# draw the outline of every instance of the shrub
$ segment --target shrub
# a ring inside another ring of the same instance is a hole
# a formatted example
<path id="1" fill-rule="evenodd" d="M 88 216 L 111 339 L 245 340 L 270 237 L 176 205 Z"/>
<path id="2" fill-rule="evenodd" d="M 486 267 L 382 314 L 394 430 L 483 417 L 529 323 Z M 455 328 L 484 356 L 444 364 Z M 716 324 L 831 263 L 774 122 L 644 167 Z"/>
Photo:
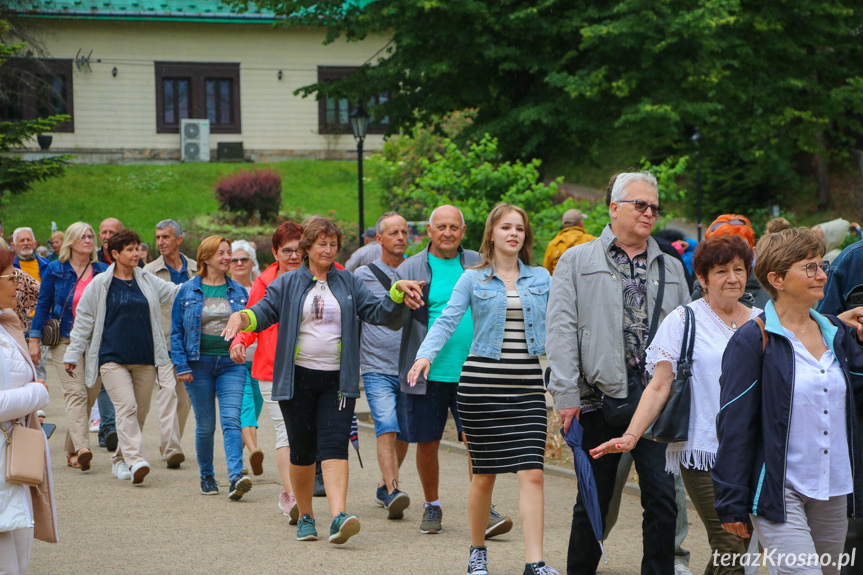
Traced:
<path id="1" fill-rule="evenodd" d="M 258 170 L 251 172 L 240 172 L 221 178 L 215 187 L 215 196 L 222 210 L 243 214 L 247 219 L 251 219 L 257 213 L 261 221 L 269 221 L 275 219 L 278 215 L 281 199 L 282 188 L 280 175 L 275 170 Z"/>

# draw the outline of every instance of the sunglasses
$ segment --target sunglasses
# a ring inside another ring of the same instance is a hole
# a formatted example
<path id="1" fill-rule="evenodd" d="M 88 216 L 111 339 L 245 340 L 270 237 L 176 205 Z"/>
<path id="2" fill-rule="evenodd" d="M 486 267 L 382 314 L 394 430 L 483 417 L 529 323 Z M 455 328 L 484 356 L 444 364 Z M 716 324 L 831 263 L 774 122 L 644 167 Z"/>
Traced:
<path id="1" fill-rule="evenodd" d="M 0 275 L 0 279 L 10 279 L 16 286 L 20 280 L 20 276 L 21 272 L 19 270 L 15 270 L 10 274 L 4 275 Z"/>
<path id="2" fill-rule="evenodd" d="M 293 249 L 285 247 L 279 250 L 284 257 L 289 257 L 294 254 L 299 255 L 297 256 L 301 255 L 301 249 Z"/>
<path id="3" fill-rule="evenodd" d="M 246 264 L 250 261 L 251 257 L 245 256 L 247 257 L 233 258 L 231 259 L 231 263 L 236 263 L 240 262 L 244 264 Z"/>
<path id="4" fill-rule="evenodd" d="M 723 226 L 727 225 L 736 226 L 750 226 L 747 222 L 741 219 L 736 218 L 727 221 L 717 222 L 710 226 L 709 232 L 714 232 Z"/>
<path id="5" fill-rule="evenodd" d="M 819 268 L 827 274 L 830 270 L 830 265 L 828 260 L 822 260 L 820 263 L 810 262 L 803 266 L 795 268 L 790 268 L 786 271 L 799 270 L 805 270 L 808 278 L 812 278 L 816 276 Z"/>
<path id="6" fill-rule="evenodd" d="M 645 213 L 648 207 L 651 209 L 654 216 L 658 216 L 662 213 L 662 208 L 655 204 L 651 204 L 645 201 L 641 200 L 622 200 L 617 203 L 629 203 L 633 204 L 635 209 L 640 213 Z"/>

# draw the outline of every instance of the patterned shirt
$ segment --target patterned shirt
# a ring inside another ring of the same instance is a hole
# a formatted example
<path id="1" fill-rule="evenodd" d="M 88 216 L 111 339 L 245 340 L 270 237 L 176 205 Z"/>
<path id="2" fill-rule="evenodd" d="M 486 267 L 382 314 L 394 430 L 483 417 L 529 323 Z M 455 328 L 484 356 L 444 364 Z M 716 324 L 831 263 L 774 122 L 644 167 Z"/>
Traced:
<path id="1" fill-rule="evenodd" d="M 628 369 L 637 369 L 644 355 L 650 327 L 647 312 L 647 255 L 646 251 L 630 259 L 626 252 L 613 244 L 610 249 L 612 259 L 618 268 L 623 286 L 623 325 L 625 358 Z"/>

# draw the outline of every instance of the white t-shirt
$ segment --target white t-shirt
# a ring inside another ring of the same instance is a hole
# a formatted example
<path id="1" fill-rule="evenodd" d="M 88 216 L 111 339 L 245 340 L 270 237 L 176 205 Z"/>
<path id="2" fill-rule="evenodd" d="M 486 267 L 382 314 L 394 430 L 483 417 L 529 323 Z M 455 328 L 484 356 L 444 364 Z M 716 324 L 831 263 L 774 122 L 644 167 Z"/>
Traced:
<path id="1" fill-rule="evenodd" d="M 326 283 L 318 283 L 309 292 L 303 305 L 303 312 L 298 341 L 298 348 L 295 364 L 310 369 L 324 371 L 336 371 L 340 369 L 341 342 L 341 310 L 339 304 Z"/>

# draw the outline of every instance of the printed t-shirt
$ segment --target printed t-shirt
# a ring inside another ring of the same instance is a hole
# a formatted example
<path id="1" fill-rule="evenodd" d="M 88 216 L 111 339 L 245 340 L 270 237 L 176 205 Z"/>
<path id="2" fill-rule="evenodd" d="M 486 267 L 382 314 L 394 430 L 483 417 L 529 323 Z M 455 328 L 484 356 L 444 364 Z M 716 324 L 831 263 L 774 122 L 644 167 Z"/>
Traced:
<path id="1" fill-rule="evenodd" d="M 204 295 L 204 303 L 201 318 L 201 342 L 200 351 L 201 355 L 216 356 L 229 356 L 229 347 L 230 343 L 220 336 L 225 327 L 232 312 L 227 297 L 227 283 L 217 286 L 210 286 L 202 283 L 201 287 Z"/>
<path id="2" fill-rule="evenodd" d="M 323 371 L 336 371 L 340 369 L 341 342 L 341 310 L 339 304 L 326 283 L 322 284 L 316 283 L 308 293 L 304 302 L 296 355 L 295 364 L 309 369 Z"/>
<path id="3" fill-rule="evenodd" d="M 459 381 L 463 365 L 469 354 L 473 338 L 473 325 L 470 308 L 468 307 L 457 328 L 436 358 L 430 369 L 428 380 L 455 383 Z M 460 257 L 449 259 L 441 259 L 428 252 L 428 258 L 432 271 L 429 296 L 429 331 L 435 321 L 441 314 L 451 298 L 454 287 L 464 271 L 461 264 Z"/>

